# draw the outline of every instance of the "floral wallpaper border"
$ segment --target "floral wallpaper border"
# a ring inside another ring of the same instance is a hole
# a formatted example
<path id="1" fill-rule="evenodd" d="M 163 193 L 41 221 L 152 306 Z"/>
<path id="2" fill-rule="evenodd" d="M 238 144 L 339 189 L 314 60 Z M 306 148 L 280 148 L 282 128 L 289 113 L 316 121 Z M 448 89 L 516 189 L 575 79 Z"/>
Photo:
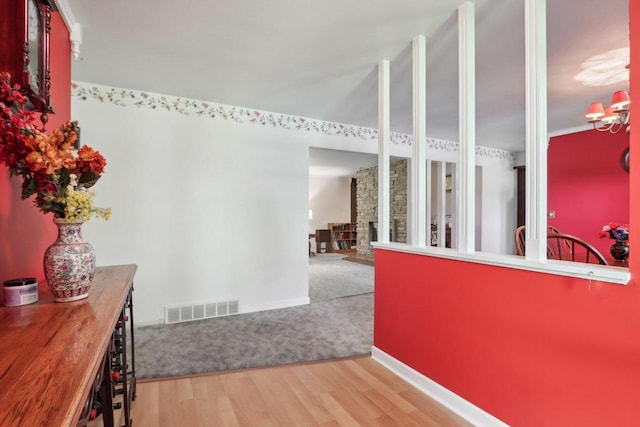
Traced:
<path id="1" fill-rule="evenodd" d="M 98 85 L 81 82 L 72 82 L 71 89 L 71 96 L 83 101 L 96 101 L 102 103 L 106 102 L 118 106 L 164 110 L 187 116 L 196 116 L 236 121 L 234 122 L 279 127 L 289 130 L 308 131 L 314 131 L 329 136 L 346 136 L 353 137 L 366 141 L 377 141 L 378 133 L 377 129 L 275 113 L 191 99 Z M 486 147 L 476 147 L 476 155 L 492 158 L 511 160 L 515 159 L 515 154 L 504 150 Z M 458 143 L 432 138 L 427 138 L 427 147 L 433 149 L 454 152 L 458 150 Z M 397 145 L 411 145 L 413 141 L 412 135 L 394 132 L 390 132 L 390 143 Z"/>

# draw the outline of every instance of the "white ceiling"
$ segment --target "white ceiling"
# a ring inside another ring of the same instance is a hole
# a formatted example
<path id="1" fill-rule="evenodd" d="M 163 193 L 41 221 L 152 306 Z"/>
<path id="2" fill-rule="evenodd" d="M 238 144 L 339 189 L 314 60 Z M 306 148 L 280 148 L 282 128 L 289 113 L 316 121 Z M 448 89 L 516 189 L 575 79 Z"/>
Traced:
<path id="1" fill-rule="evenodd" d="M 75 80 L 154 92 L 350 124 L 377 127 L 377 63 L 383 59 L 391 60 L 392 130 L 411 134 L 411 39 L 418 34 L 427 35 L 427 135 L 457 141 L 457 24 L 456 9 L 462 0 L 321 0 L 190 0 L 182 2 L 171 0 L 118 0 L 104 1 L 68 0 L 72 10 L 84 31 L 81 60 L 74 62 L 71 77 Z M 556 132 L 584 125 L 584 114 L 592 99 L 608 103 L 613 90 L 627 89 L 627 82 L 591 88 L 574 79 L 586 59 L 609 50 L 628 46 L 628 0 L 548 0 L 548 69 L 549 131 Z M 517 151 L 524 150 L 524 0 L 476 0 L 477 144 Z"/>
<path id="2" fill-rule="evenodd" d="M 378 158 L 377 154 L 360 153 L 337 150 L 315 148 L 311 147 L 309 151 L 309 175 L 325 176 L 348 177 L 354 177 L 357 170 L 368 168 L 378 164 Z"/>

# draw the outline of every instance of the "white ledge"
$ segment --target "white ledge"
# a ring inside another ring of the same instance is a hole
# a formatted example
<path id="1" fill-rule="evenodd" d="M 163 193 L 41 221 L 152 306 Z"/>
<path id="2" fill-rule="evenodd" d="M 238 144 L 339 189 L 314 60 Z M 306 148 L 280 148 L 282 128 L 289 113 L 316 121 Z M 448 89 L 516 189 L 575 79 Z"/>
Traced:
<path id="1" fill-rule="evenodd" d="M 485 253 L 480 252 L 472 254 L 461 253 L 453 249 L 434 247 L 416 247 L 400 243 L 383 243 L 371 242 L 374 248 L 439 258 L 470 262 L 508 268 L 512 268 L 542 273 L 585 279 L 624 285 L 628 283 L 631 277 L 628 268 L 576 262 L 549 260 L 545 262 L 531 262 L 520 256 Z"/>

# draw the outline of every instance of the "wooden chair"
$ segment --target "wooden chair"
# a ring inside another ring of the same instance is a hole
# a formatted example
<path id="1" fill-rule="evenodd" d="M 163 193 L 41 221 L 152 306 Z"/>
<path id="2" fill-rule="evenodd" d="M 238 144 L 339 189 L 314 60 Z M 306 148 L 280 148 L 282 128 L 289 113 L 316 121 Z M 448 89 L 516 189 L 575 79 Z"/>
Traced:
<path id="1" fill-rule="evenodd" d="M 516 251 L 518 256 L 524 256 L 525 254 L 526 239 L 525 238 L 525 225 L 520 226 L 516 229 L 515 236 Z M 552 226 L 547 226 L 547 234 L 559 234 L 560 232 L 556 227 Z"/>
<path id="2" fill-rule="evenodd" d="M 547 259 L 554 259 L 597 264 L 608 265 L 604 257 L 595 247 L 579 238 L 571 235 L 559 233 L 552 233 L 547 236 Z"/>
<path id="3" fill-rule="evenodd" d="M 518 227 L 517 228 L 515 234 L 515 239 L 516 251 L 517 255 L 522 256 L 526 255 L 525 254 L 525 246 L 526 242 L 525 233 L 525 227 L 527 227 L 523 225 Z"/>

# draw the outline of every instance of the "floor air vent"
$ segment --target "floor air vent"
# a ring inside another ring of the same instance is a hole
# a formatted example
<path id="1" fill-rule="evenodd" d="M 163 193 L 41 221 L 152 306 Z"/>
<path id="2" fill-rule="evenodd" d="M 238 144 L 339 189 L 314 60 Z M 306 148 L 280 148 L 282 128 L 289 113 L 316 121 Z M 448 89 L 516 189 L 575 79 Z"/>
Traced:
<path id="1" fill-rule="evenodd" d="M 239 313 L 239 300 L 230 300 L 228 301 L 220 301 L 174 306 L 165 306 L 165 324 L 177 323 L 191 321 L 237 314 Z"/>

